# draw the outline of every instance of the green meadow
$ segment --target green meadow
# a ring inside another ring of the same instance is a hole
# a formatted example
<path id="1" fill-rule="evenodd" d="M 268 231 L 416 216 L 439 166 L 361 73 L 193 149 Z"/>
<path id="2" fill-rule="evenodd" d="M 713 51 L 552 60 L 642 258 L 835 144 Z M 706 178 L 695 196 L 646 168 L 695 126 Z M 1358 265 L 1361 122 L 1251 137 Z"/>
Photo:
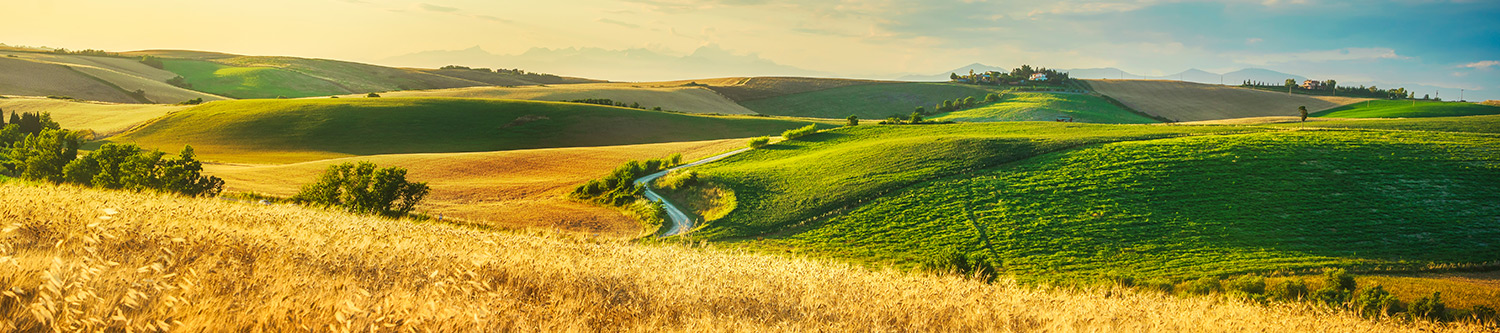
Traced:
<path id="1" fill-rule="evenodd" d="M 1054 121 L 1060 116 L 1069 116 L 1076 122 L 1128 124 L 1137 124 L 1158 123 L 1153 119 L 1128 111 L 1108 102 L 1102 98 L 1085 94 L 1059 93 L 1012 92 L 1003 94 L 1001 100 L 993 103 L 981 105 L 974 108 L 946 113 L 935 116 L 933 121 L 984 122 L 1011 121 Z"/>
<path id="2" fill-rule="evenodd" d="M 943 83 L 893 83 L 857 85 L 744 101 L 740 104 L 758 113 L 785 116 L 824 118 L 843 118 L 854 115 L 867 120 L 884 119 L 892 115 L 910 115 L 918 105 L 932 111 L 935 105 L 944 101 L 972 97 L 982 100 L 987 94 L 1004 91 L 996 87 Z"/>
<path id="3" fill-rule="evenodd" d="M 164 61 L 165 69 L 184 77 L 194 90 L 235 98 L 272 98 L 283 97 L 292 98 L 346 94 L 350 91 L 330 82 L 293 71 L 271 67 L 235 67 L 207 61 L 169 59 Z"/>
<path id="4" fill-rule="evenodd" d="M 1401 100 L 1371 100 L 1351 104 L 1315 113 L 1311 116 L 1335 118 L 1406 118 L 1429 117 L 1447 117 L 1500 114 L 1500 106 L 1494 106 L 1462 102 L 1419 101 Z"/>

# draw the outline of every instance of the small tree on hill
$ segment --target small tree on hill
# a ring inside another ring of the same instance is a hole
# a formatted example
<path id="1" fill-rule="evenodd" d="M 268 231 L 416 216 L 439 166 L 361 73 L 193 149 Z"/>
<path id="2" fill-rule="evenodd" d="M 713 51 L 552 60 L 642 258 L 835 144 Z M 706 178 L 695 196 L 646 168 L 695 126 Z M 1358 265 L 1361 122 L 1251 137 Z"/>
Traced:
<path id="1" fill-rule="evenodd" d="M 975 105 L 976 105 L 976 98 L 972 96 L 970 96 L 963 99 L 963 103 L 964 107 L 971 107 Z"/>
<path id="2" fill-rule="evenodd" d="M 1296 85 L 1296 83 L 1294 79 L 1289 78 L 1285 80 L 1284 83 L 1286 87 L 1292 87 Z"/>
<path id="3" fill-rule="evenodd" d="M 986 95 L 984 102 L 989 103 L 998 101 L 1000 98 L 999 94 L 993 93 L 991 93 Z"/>
<path id="4" fill-rule="evenodd" d="M 855 115 L 851 115 L 846 118 L 846 126 L 857 126 L 859 123 L 859 118 Z"/>
<path id="5" fill-rule="evenodd" d="M 1299 111 L 1301 118 L 1301 122 L 1305 122 L 1309 114 L 1307 108 L 1304 106 L 1299 106 Z"/>
<path id="6" fill-rule="evenodd" d="M 367 98 L 376 98 L 381 97 L 378 93 L 372 92 L 366 95 Z"/>
<path id="7" fill-rule="evenodd" d="M 922 114 L 915 112 L 911 114 L 910 118 L 910 122 L 914 124 L 920 123 L 923 122 Z"/>

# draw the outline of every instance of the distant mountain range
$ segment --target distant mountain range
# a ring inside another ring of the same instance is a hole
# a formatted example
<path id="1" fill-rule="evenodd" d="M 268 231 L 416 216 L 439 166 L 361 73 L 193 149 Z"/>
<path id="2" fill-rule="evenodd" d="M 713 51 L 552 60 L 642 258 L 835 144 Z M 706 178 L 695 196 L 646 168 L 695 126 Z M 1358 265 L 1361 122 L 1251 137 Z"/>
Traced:
<path id="1" fill-rule="evenodd" d="M 425 51 L 383 59 L 381 63 L 393 65 L 434 68 L 449 65 L 496 68 L 512 68 L 563 75 L 606 79 L 620 81 L 654 81 L 693 78 L 748 76 L 834 76 L 830 73 L 808 70 L 776 63 L 753 54 L 738 54 L 714 45 L 700 47 L 687 56 L 673 56 L 641 48 L 616 50 L 597 48 L 533 48 L 520 54 L 510 55 L 493 54 L 477 46 L 461 50 Z"/>

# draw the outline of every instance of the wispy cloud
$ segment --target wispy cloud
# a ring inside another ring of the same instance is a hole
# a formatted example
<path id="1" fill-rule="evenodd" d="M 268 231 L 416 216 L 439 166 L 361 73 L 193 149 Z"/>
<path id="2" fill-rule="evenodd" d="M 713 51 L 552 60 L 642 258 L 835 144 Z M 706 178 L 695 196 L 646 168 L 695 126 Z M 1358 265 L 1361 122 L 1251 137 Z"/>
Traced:
<path id="1" fill-rule="evenodd" d="M 414 5 L 416 9 L 427 12 L 441 14 L 445 14 L 476 19 L 484 21 L 500 23 L 511 23 L 513 21 L 490 15 L 478 14 L 470 13 L 458 7 L 445 6 L 428 3 L 419 3 Z"/>
<path id="2" fill-rule="evenodd" d="M 1407 59 L 1408 57 L 1400 56 L 1392 48 L 1344 48 L 1340 49 L 1301 52 L 1281 53 L 1246 54 L 1230 55 L 1234 62 L 1255 65 L 1266 65 L 1273 64 L 1362 60 L 1389 59 Z"/>
<path id="3" fill-rule="evenodd" d="M 446 13 L 453 13 L 461 11 L 459 8 L 454 7 L 450 7 L 425 3 L 421 3 L 416 6 L 421 9 L 428 11 Z"/>
<path id="4" fill-rule="evenodd" d="M 1481 61 L 1465 64 L 1460 67 L 1479 69 L 1485 69 L 1500 66 L 1500 61 L 1490 60 L 1485 61 Z"/>
<path id="5" fill-rule="evenodd" d="M 597 20 L 597 22 L 615 25 L 631 28 L 639 28 L 642 26 L 635 24 L 626 22 L 607 18 L 601 18 Z"/>

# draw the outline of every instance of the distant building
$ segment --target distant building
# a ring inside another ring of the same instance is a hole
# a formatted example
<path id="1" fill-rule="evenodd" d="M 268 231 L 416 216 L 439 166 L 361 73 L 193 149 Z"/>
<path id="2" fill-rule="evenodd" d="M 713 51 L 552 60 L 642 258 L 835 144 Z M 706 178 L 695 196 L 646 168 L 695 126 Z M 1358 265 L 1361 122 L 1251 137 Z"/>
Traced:
<path id="1" fill-rule="evenodd" d="M 1324 83 L 1320 81 L 1308 80 L 1304 80 L 1300 86 L 1301 88 L 1306 89 L 1312 90 L 1321 89 Z"/>
<path id="2" fill-rule="evenodd" d="M 1043 81 L 1047 80 L 1047 75 L 1043 73 L 1035 73 L 1031 75 L 1030 80 L 1037 81 Z"/>

